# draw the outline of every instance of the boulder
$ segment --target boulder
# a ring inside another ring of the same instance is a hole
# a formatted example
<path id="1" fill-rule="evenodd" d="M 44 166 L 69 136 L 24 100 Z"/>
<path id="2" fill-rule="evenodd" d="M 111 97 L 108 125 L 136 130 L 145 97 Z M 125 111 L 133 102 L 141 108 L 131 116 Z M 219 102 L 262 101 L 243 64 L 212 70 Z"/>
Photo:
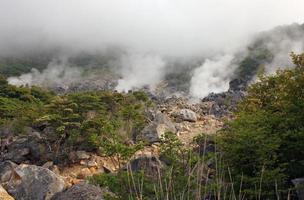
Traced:
<path id="1" fill-rule="evenodd" d="M 30 154 L 30 150 L 27 145 L 28 140 L 25 138 L 19 138 L 7 146 L 7 151 L 6 153 L 2 155 L 2 159 L 5 160 L 9 160 L 19 164 L 20 163 L 25 161 L 29 158 L 26 157 Z"/>
<path id="2" fill-rule="evenodd" d="M 146 175 L 148 175 L 154 177 L 158 177 L 159 174 L 164 165 L 163 164 L 159 159 L 159 158 L 155 156 L 151 156 L 143 155 L 144 156 L 140 156 L 130 161 L 125 168 L 129 168 L 129 170 L 136 171 L 144 171 Z"/>
<path id="3" fill-rule="evenodd" d="M 182 120 L 191 122 L 195 122 L 197 121 L 197 117 L 196 113 L 191 110 L 187 109 L 183 109 L 181 110 L 180 111 L 180 116 Z"/>
<path id="4" fill-rule="evenodd" d="M 71 153 L 70 151 L 68 158 L 69 156 L 69 160 L 73 163 L 78 162 L 82 160 L 86 160 L 90 158 L 90 155 L 85 151 L 72 151 Z"/>
<path id="5" fill-rule="evenodd" d="M 54 196 L 53 196 L 51 200 L 103 200 L 102 190 L 98 187 L 90 184 L 84 183 L 76 185 L 75 185 L 65 191 L 59 193 Z"/>
<path id="6" fill-rule="evenodd" d="M 76 151 L 76 153 L 77 159 L 82 160 L 91 158 L 90 157 L 90 156 L 87 152 L 83 151 Z"/>
<path id="7" fill-rule="evenodd" d="M 14 200 L 14 198 L 8 194 L 6 190 L 0 185 L 0 200 Z"/>
<path id="8" fill-rule="evenodd" d="M 292 182 L 295 186 L 297 194 L 299 200 L 303 200 L 304 198 L 304 178 L 296 178 L 298 179 L 293 179 Z"/>
<path id="9" fill-rule="evenodd" d="M 8 191 L 15 199 L 22 200 L 49 200 L 56 193 L 60 192 L 64 189 L 65 183 L 62 178 L 51 171 L 45 168 L 33 165 L 22 164 L 14 169 L 14 175 L 12 179 L 8 182 L 7 187 Z"/>
<path id="10" fill-rule="evenodd" d="M 17 166 L 16 164 L 10 161 L 5 161 L 0 163 L 0 183 L 4 183 L 9 181 L 11 178 L 13 174 L 14 168 L 18 167 Z"/>
<path id="11" fill-rule="evenodd" d="M 176 133 L 177 131 L 175 126 L 171 121 L 169 117 L 168 117 L 164 114 L 160 112 L 158 112 L 155 117 L 154 121 L 153 121 L 141 131 L 140 135 L 136 138 L 139 140 L 142 140 L 150 143 L 159 142 L 163 134 L 167 132 L 171 132 Z"/>
<path id="12" fill-rule="evenodd" d="M 33 132 L 25 137 L 23 136 L 15 138 L 11 143 L 6 146 L 6 150 L 4 154 L 1 155 L 0 159 L 5 160 L 9 160 L 18 164 L 23 163 L 28 160 L 32 162 L 34 162 L 38 164 L 41 164 L 47 160 L 49 155 L 49 149 L 44 141 L 38 132 Z"/>

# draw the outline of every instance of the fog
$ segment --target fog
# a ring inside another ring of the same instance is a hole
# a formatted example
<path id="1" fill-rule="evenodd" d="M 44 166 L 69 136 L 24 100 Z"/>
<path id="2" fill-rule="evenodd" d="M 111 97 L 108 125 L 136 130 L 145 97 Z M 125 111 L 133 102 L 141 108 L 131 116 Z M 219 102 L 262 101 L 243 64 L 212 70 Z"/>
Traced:
<path id="1" fill-rule="evenodd" d="M 103 51 L 110 47 L 120 47 L 127 53 L 119 58 L 119 72 L 122 78 L 118 82 L 117 89 L 122 91 L 147 85 L 153 86 L 164 77 L 164 73 L 166 66 L 166 57 L 180 57 L 188 59 L 192 57 L 202 57 L 208 59 L 201 63 L 201 67 L 196 70 L 192 79 L 190 90 L 193 96 L 201 97 L 213 91 L 222 91 L 226 89 L 232 72 L 235 66 L 230 63 L 235 53 L 243 50 L 254 34 L 278 25 L 288 24 L 296 22 L 303 23 L 304 19 L 304 1 L 300 0 L 177 0 L 86 0 L 0 0 L 0 56 L 23 54 L 29 52 L 60 48 L 66 54 L 72 54 L 76 52 L 90 52 Z M 61 72 L 65 65 L 56 65 L 50 64 L 47 70 L 55 69 Z M 222 62 L 220 58 L 225 58 Z M 45 73 L 50 75 L 55 73 Z"/>

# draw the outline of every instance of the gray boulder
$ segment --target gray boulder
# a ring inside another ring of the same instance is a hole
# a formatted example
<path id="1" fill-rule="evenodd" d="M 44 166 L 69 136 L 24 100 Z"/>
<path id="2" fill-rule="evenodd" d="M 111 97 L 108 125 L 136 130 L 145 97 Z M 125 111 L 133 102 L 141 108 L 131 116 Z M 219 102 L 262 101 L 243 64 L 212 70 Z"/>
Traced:
<path id="1" fill-rule="evenodd" d="M 76 185 L 75 185 L 65 191 L 58 193 L 57 194 L 53 196 L 51 200 L 103 200 L 102 190 L 98 187 L 90 184 L 84 183 Z"/>
<path id="2" fill-rule="evenodd" d="M 42 164 L 46 161 L 50 159 L 51 158 L 47 158 L 50 156 L 50 150 L 48 146 L 38 132 L 34 132 L 24 136 L 16 137 L 13 141 L 6 145 L 4 153 L 0 155 L 0 160 L 9 160 L 15 163 L 20 164 L 25 162 L 26 161 L 30 161 L 33 163 Z"/>
<path id="3" fill-rule="evenodd" d="M 180 116 L 182 120 L 191 122 L 195 122 L 197 121 L 197 117 L 196 113 L 191 110 L 187 109 L 183 109 L 181 110 L 180 111 Z"/>
<path id="4" fill-rule="evenodd" d="M 28 147 L 27 142 L 28 144 L 28 139 L 24 138 L 18 138 L 18 139 L 14 141 L 10 144 L 7 147 L 7 152 L 1 156 L 3 160 L 10 160 L 18 164 L 27 160 L 27 156 L 30 154 L 30 150 Z"/>
<path id="5" fill-rule="evenodd" d="M 31 165 L 22 164 L 14 169 L 14 175 L 7 185 L 8 192 L 16 199 L 21 200 L 50 200 L 52 196 L 56 193 L 60 192 L 64 189 L 65 185 L 64 180 L 59 176 L 47 169 L 42 167 Z"/>
<path id="6" fill-rule="evenodd" d="M 8 182 L 11 178 L 13 174 L 14 170 L 17 166 L 16 164 L 10 161 L 5 161 L 0 163 L 0 182 L 1 184 L 4 183 Z"/>
<path id="7" fill-rule="evenodd" d="M 171 132 L 176 133 L 177 131 L 175 126 L 174 123 L 172 123 L 169 117 L 168 117 L 164 114 L 160 112 L 158 112 L 155 116 L 155 117 L 154 121 L 153 121 L 141 131 L 140 135 L 137 138 L 137 140 L 142 140 L 150 143 L 159 142 L 163 134 L 167 132 Z"/>

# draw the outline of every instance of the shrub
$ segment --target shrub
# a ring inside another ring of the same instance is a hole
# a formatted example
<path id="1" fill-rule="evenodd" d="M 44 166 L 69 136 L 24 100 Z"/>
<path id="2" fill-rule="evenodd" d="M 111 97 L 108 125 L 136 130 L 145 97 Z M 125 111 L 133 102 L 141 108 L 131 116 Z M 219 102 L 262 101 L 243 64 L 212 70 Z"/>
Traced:
<path id="1" fill-rule="evenodd" d="M 291 179 L 304 176 L 304 126 L 303 122 L 304 118 L 304 69 L 303 62 L 304 54 L 300 55 L 291 54 L 296 67 L 294 69 L 280 70 L 274 75 L 260 77 L 260 81 L 250 87 L 247 96 L 244 101 L 240 104 L 234 120 L 227 124 L 229 127 L 222 131 L 220 138 L 220 144 L 226 163 L 230 167 L 232 175 L 239 187 L 242 183 L 243 188 L 248 194 L 251 199 L 259 195 L 267 199 L 276 199 L 278 195 L 286 198 Z"/>

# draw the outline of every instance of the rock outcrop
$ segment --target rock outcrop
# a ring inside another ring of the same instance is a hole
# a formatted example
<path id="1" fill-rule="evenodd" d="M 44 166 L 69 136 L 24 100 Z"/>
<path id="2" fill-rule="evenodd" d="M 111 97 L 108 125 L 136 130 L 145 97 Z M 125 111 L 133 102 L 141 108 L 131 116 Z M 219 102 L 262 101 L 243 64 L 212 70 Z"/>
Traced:
<path id="1" fill-rule="evenodd" d="M 203 104 L 204 103 L 211 103 L 208 109 L 208 113 L 207 114 L 216 116 L 217 117 L 221 117 L 229 115 L 233 111 L 235 110 L 238 103 L 239 102 L 245 97 L 246 93 L 246 88 L 248 83 L 244 80 L 240 79 L 235 79 L 229 82 L 229 89 L 227 92 L 217 93 L 211 93 L 206 97 L 202 99 Z"/>
<path id="2" fill-rule="evenodd" d="M 63 190 L 65 186 L 65 182 L 62 178 L 51 171 L 45 168 L 37 166 L 31 165 L 21 164 L 14 169 L 14 174 L 10 181 L 8 182 L 7 186 L 7 190 L 15 199 L 20 200 L 50 200 L 53 195 Z"/>
<path id="3" fill-rule="evenodd" d="M 51 153 L 49 150 L 48 146 L 45 141 L 41 136 L 40 133 L 36 132 L 32 130 L 31 132 L 27 132 L 26 135 L 22 136 L 17 136 L 11 139 L 11 141 L 7 143 L 3 151 L 0 156 L 0 160 L 4 161 L 7 160 L 11 161 L 15 163 L 19 164 L 30 161 L 31 163 L 40 164 L 41 164 L 50 159 Z"/>

